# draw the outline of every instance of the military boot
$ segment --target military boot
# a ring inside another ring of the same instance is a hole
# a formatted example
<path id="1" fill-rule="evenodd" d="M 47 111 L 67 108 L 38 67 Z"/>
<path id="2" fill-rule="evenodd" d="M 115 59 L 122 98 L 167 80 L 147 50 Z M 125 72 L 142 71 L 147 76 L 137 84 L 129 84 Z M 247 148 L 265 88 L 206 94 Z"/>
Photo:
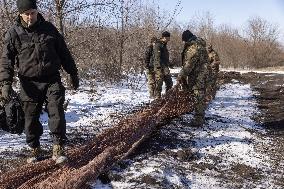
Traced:
<path id="1" fill-rule="evenodd" d="M 159 91 L 155 91 L 155 99 L 160 99 L 161 97 L 161 92 Z"/>
<path id="2" fill-rule="evenodd" d="M 204 123 L 204 117 L 200 116 L 195 116 L 197 117 L 194 117 L 190 124 L 190 126 L 195 127 L 202 127 Z"/>
<path id="3" fill-rule="evenodd" d="M 155 96 L 154 90 L 149 90 L 149 96 L 152 100 L 153 98 L 154 100 Z"/>
<path id="4" fill-rule="evenodd" d="M 64 147 L 61 145 L 53 145 L 53 153 L 52 158 L 56 163 L 57 164 L 61 164 L 67 162 L 68 158 L 66 156 L 64 152 Z"/>
<path id="5" fill-rule="evenodd" d="M 31 156 L 27 159 L 27 163 L 34 163 L 38 161 L 40 161 L 41 157 L 41 155 L 42 151 L 40 147 L 35 147 L 37 148 L 31 148 Z"/>

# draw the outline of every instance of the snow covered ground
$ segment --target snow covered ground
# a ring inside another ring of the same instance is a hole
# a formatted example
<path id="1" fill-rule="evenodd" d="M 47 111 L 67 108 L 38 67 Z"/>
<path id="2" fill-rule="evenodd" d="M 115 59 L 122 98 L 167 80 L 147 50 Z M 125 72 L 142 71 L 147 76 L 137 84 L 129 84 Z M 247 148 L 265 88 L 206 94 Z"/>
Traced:
<path id="1" fill-rule="evenodd" d="M 253 97 L 254 93 L 248 84 L 241 84 L 237 81 L 232 82 L 234 83 L 223 85 L 217 93 L 216 98 L 209 106 L 206 115 L 206 125 L 202 128 L 193 128 L 188 125 L 193 115 L 185 115 L 181 118 L 175 120 L 170 124 L 163 128 L 160 135 L 167 135 L 170 137 L 174 137 L 177 142 L 176 145 L 164 146 L 165 150 L 169 149 L 174 153 L 186 148 L 190 149 L 199 157 L 192 161 L 182 162 L 174 157 L 165 156 L 165 151 L 160 151 L 156 154 L 145 157 L 139 157 L 129 160 L 128 165 L 126 169 L 113 169 L 112 171 L 124 178 L 119 181 L 113 181 L 109 184 L 105 185 L 98 180 L 93 189 L 112 188 L 122 189 L 137 188 L 174 188 L 230 188 L 234 183 L 224 183 L 224 178 L 218 176 L 221 174 L 214 169 L 228 170 L 234 166 L 242 165 L 246 168 L 268 170 L 270 170 L 269 157 L 255 149 L 256 145 L 260 143 L 266 143 L 268 139 L 259 138 L 257 134 L 266 132 L 252 120 L 252 116 L 258 113 L 255 101 Z M 257 183 L 253 182 L 243 183 L 242 187 L 265 188 L 274 188 L 270 180 L 269 173 L 262 178 Z M 154 183 L 158 183 L 159 187 L 155 186 L 150 187 L 142 182 L 146 176 L 154 179 Z M 204 170 L 197 165 L 206 165 Z"/>
<path id="2" fill-rule="evenodd" d="M 112 125 L 116 117 L 119 117 L 119 113 L 126 112 L 137 106 L 144 104 L 142 103 L 150 102 L 147 92 L 146 86 L 140 90 L 130 89 L 126 86 L 118 85 L 97 84 L 96 89 L 96 93 L 92 93 L 90 87 L 81 87 L 79 91 L 74 93 L 74 91 L 67 91 L 66 98 L 69 101 L 67 111 L 65 112 L 65 116 L 67 124 L 67 134 L 74 130 L 88 132 L 96 133 L 100 131 L 104 128 Z M 20 151 L 28 146 L 25 145 L 25 134 L 20 135 L 10 134 L 8 132 L 0 131 L 0 153 L 6 151 Z M 51 144 L 48 126 L 48 115 L 44 111 L 40 118 L 44 131 L 40 141 L 43 146 Z M 140 82 L 143 84 L 145 80 Z"/>
<path id="3" fill-rule="evenodd" d="M 150 141 L 151 147 L 143 153 L 124 161 L 125 168 L 116 167 L 110 171 L 120 177 L 105 185 L 99 179 L 92 185 L 93 189 L 108 189 L 113 188 L 117 189 L 144 188 L 167 188 L 234 188 L 238 186 L 242 188 L 276 188 L 272 181 L 272 177 L 269 173 L 270 167 L 270 157 L 258 150 L 258 146 L 268 144 L 270 139 L 261 137 L 266 131 L 254 122 L 253 117 L 259 113 L 254 97 L 255 93 L 248 84 L 243 84 L 235 80 L 231 83 L 223 85 L 216 94 L 216 98 L 211 102 L 206 113 L 206 124 L 201 128 L 193 128 L 189 125 L 192 115 L 188 114 L 174 120 L 168 125 L 163 127 L 158 136 Z M 122 85 L 104 85 L 97 83 L 94 94 L 89 87 L 81 87 L 79 92 L 74 93 L 68 92 L 66 98 L 70 100 L 66 113 L 67 131 L 70 135 L 74 130 L 89 133 L 97 133 L 110 126 L 118 120 L 121 114 L 125 113 L 138 106 L 151 101 L 148 96 L 145 80 L 141 78 L 138 89 L 130 89 Z M 5 151 L 20 151 L 26 147 L 24 134 L 19 136 L 0 131 L 0 154 L 2 158 L 12 158 L 5 156 Z M 44 128 L 44 133 L 40 141 L 44 147 L 51 144 L 47 122 L 47 114 L 43 113 L 40 118 Z M 250 170 L 254 174 L 256 170 L 262 170 L 262 176 L 244 181 L 236 175 Z M 187 161 L 180 159 L 178 153 L 190 148 L 194 157 Z M 151 185 L 147 184 L 150 179 L 155 183 Z M 229 176 L 223 176 L 229 173 Z"/>

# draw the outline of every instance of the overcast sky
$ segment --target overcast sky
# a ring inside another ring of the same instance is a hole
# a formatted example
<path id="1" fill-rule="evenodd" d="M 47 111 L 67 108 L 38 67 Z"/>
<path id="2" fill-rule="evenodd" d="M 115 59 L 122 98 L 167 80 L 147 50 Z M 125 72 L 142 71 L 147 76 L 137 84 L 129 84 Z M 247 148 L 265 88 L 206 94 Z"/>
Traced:
<path id="1" fill-rule="evenodd" d="M 187 23 L 193 16 L 197 14 L 201 14 L 209 11 L 213 17 L 215 25 L 224 24 L 229 24 L 232 26 L 239 28 L 246 25 L 248 19 L 252 17 L 258 16 L 268 21 L 273 24 L 277 24 L 281 31 L 281 37 L 283 42 L 284 40 L 284 0 L 182 0 L 181 5 L 182 9 L 179 15 L 176 17 L 179 22 Z M 161 8 L 166 10 L 173 11 L 174 8 L 178 1 L 179 0 L 158 0 L 158 3 Z"/>

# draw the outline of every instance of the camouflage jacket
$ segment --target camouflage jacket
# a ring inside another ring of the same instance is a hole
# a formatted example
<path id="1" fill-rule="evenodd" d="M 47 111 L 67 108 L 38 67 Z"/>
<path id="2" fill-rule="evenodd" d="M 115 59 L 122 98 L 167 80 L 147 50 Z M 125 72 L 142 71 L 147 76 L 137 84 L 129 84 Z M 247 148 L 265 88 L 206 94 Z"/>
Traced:
<path id="1" fill-rule="evenodd" d="M 208 69 L 208 56 L 206 48 L 206 43 L 203 39 L 199 38 L 194 38 L 194 39 L 190 41 L 185 43 L 184 49 L 182 55 L 183 63 L 183 67 L 179 73 L 179 77 L 184 78 L 188 77 L 187 78 L 188 83 L 189 87 L 190 91 L 195 85 L 195 88 L 199 89 L 203 89 L 205 88 L 206 80 Z"/>
<path id="2" fill-rule="evenodd" d="M 209 51 L 211 52 L 208 52 L 209 61 L 212 72 L 212 74 L 216 74 L 220 71 L 219 70 L 220 59 L 217 52 L 213 50 Z"/>
<path id="3" fill-rule="evenodd" d="M 47 80 L 53 79 L 52 75 L 58 77 L 61 65 L 68 74 L 77 74 L 77 69 L 74 61 L 61 34 L 57 30 L 50 22 L 45 21 L 43 17 L 38 13 L 38 21 L 30 28 L 23 27 L 20 15 L 14 24 L 6 33 L 4 38 L 3 51 L 0 63 L 0 82 L 4 83 L 11 82 L 14 75 L 14 67 L 17 66 L 19 76 L 31 79 L 41 79 L 46 78 Z"/>
<path id="4" fill-rule="evenodd" d="M 154 64 L 154 68 L 156 69 L 168 67 L 169 65 L 169 53 L 167 48 L 167 44 L 163 42 L 158 40 L 155 44 L 153 51 Z"/>

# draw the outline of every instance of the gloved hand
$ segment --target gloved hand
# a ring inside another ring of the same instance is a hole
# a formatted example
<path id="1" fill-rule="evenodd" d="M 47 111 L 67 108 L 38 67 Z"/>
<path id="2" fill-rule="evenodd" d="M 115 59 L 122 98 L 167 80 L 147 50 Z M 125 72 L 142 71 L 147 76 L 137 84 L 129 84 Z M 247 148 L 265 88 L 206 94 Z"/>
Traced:
<path id="1" fill-rule="evenodd" d="M 77 74 L 73 75 L 70 75 L 71 79 L 71 83 L 72 85 L 74 90 L 77 90 L 79 86 L 79 79 Z"/>
<path id="2" fill-rule="evenodd" d="M 164 70 L 164 75 L 170 75 L 170 71 L 168 67 L 165 67 Z"/>
<path id="3" fill-rule="evenodd" d="M 12 93 L 13 90 L 11 85 L 7 84 L 5 84 L 4 86 L 3 84 L 2 91 L 2 97 L 6 100 L 10 100 Z"/>
<path id="4" fill-rule="evenodd" d="M 168 68 L 169 67 L 171 69 L 175 68 L 174 67 L 174 64 L 169 64 Z"/>

